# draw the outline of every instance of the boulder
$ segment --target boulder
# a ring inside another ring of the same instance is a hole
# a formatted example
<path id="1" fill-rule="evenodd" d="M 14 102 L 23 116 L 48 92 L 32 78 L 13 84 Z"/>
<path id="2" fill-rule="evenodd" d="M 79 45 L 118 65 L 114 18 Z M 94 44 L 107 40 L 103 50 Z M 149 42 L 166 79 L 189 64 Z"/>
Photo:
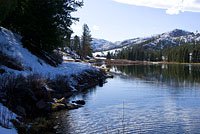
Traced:
<path id="1" fill-rule="evenodd" d="M 78 105 L 72 104 L 69 103 L 64 105 L 67 107 L 65 108 L 69 110 L 76 109 L 80 108 L 82 106 Z"/>
<path id="2" fill-rule="evenodd" d="M 77 101 L 72 101 L 72 103 L 80 104 L 81 105 L 85 105 L 85 101 L 83 100 L 75 100 Z"/>

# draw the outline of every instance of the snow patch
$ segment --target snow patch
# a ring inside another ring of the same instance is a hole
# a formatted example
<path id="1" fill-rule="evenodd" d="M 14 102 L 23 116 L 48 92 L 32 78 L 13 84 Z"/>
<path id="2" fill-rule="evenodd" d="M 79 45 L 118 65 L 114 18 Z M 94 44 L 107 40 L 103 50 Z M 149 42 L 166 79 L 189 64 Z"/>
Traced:
<path id="1" fill-rule="evenodd" d="M 3 134 L 17 134 L 17 130 L 16 130 L 11 122 L 11 120 L 14 120 L 12 119 L 16 120 L 17 115 L 11 111 L 6 107 L 4 106 L 0 103 L 0 122 L 1 124 L 0 129 L 0 133 Z"/>

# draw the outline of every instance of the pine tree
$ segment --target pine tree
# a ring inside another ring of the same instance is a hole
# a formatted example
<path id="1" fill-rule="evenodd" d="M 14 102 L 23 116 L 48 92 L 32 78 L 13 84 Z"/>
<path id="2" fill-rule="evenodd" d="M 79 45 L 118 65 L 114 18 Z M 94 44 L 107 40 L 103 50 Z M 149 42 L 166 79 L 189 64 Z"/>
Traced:
<path id="1" fill-rule="evenodd" d="M 108 52 L 106 57 L 107 59 L 111 59 L 111 55 L 110 52 Z"/>
<path id="2" fill-rule="evenodd" d="M 85 25 L 84 23 L 83 28 L 83 33 L 81 41 L 82 47 L 82 54 L 83 58 L 87 58 L 85 57 L 88 56 L 92 57 L 91 40 L 92 42 L 92 40 L 89 28 L 86 23 Z"/>
<path id="3" fill-rule="evenodd" d="M 0 25 L 2 21 L 16 8 L 17 4 L 18 1 L 16 0 L 0 0 Z"/>
<path id="4" fill-rule="evenodd" d="M 72 12 L 76 11 L 78 7 L 82 6 L 83 2 L 79 2 L 78 0 L 17 0 L 16 8 L 13 8 L 13 11 L 9 10 L 9 15 L 7 15 L 3 18 L 0 19 L 0 24 L 5 27 L 21 34 L 23 37 L 22 41 L 24 46 L 28 48 L 32 48 L 32 46 L 34 46 L 33 48 L 42 49 L 47 51 L 51 51 L 56 48 L 59 47 L 63 47 L 63 40 L 70 40 L 71 34 L 72 32 L 70 27 L 73 22 L 73 21 L 78 20 L 77 18 L 73 18 L 71 15 Z"/>
<path id="5" fill-rule="evenodd" d="M 73 47 L 72 45 L 73 50 L 75 50 L 79 56 L 81 53 L 80 54 L 81 50 L 80 52 L 81 49 L 80 38 L 76 35 L 75 37 L 74 35 L 73 43 Z"/>

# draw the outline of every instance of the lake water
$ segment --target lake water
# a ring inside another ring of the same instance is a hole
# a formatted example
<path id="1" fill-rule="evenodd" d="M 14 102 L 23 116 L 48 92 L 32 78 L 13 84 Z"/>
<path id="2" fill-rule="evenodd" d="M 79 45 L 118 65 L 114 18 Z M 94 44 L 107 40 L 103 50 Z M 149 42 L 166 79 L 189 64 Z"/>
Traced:
<path id="1" fill-rule="evenodd" d="M 71 100 L 82 99 L 86 100 L 86 105 L 83 107 L 75 110 L 58 112 L 57 116 L 59 126 L 58 133 L 69 134 L 113 134 L 124 133 L 128 134 L 137 133 L 145 134 L 168 133 L 172 134 L 189 133 L 195 134 L 196 133 L 200 133 L 200 66 L 182 65 L 132 65 L 130 66 L 110 66 L 114 75 L 114 79 L 107 79 L 107 82 L 101 87 L 98 86 L 85 92 L 72 97 Z"/>

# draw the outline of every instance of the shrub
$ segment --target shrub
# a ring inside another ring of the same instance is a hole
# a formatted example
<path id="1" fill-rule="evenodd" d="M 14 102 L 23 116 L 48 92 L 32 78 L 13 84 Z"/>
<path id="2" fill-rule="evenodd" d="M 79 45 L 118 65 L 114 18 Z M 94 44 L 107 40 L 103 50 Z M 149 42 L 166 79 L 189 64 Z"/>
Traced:
<path id="1" fill-rule="evenodd" d="M 68 92 L 72 91 L 70 90 L 72 89 L 68 87 L 70 87 L 69 84 L 69 77 L 67 76 L 60 75 L 56 75 L 54 79 L 51 80 L 50 87 L 54 89 L 55 91 L 63 93 Z"/>

